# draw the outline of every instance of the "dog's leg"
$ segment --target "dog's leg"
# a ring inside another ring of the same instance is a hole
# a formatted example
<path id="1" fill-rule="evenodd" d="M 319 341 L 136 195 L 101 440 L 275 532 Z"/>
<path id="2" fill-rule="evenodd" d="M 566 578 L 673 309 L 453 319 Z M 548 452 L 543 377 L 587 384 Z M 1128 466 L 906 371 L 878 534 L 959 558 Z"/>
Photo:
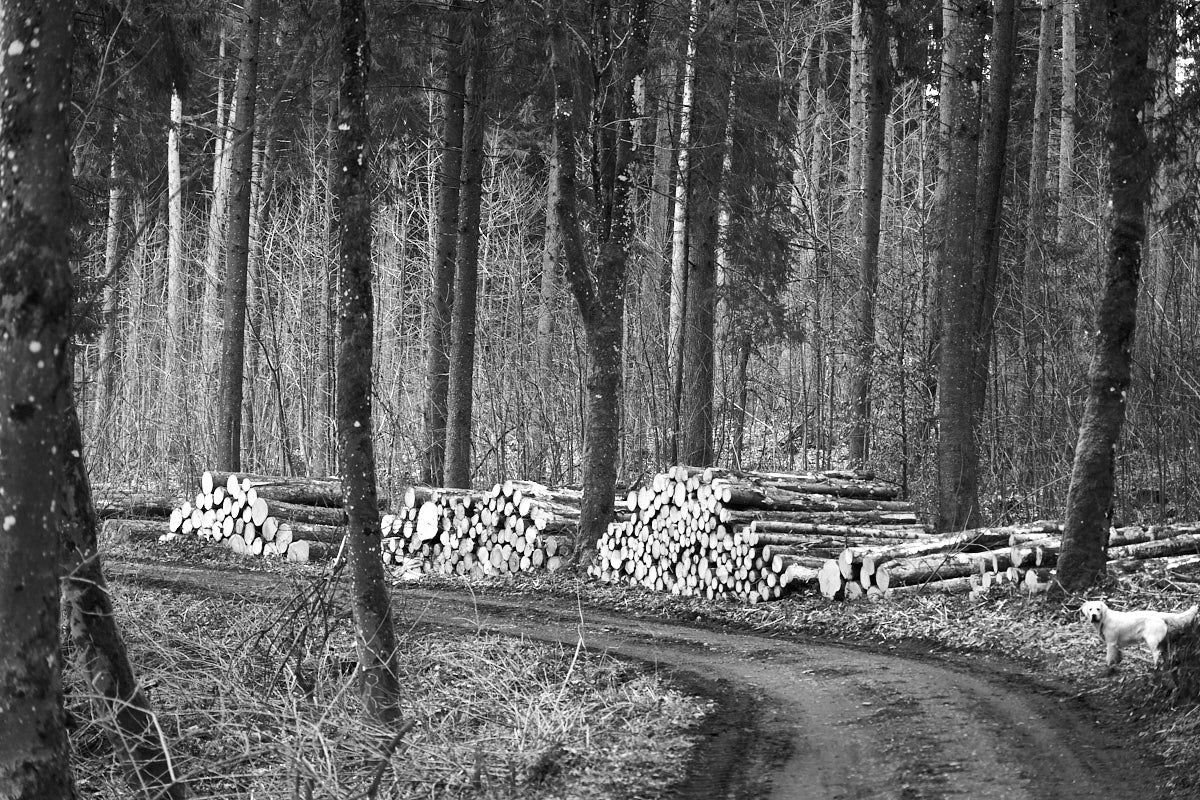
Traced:
<path id="1" fill-rule="evenodd" d="M 1122 660 L 1122 653 L 1119 646 L 1116 642 L 1109 642 L 1107 648 L 1106 662 L 1111 672 Z"/>

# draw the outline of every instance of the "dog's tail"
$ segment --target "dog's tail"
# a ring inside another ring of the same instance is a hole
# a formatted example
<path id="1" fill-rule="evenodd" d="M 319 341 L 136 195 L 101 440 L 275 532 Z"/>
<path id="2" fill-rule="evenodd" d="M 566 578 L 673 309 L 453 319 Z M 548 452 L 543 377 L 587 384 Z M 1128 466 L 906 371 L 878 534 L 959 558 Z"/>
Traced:
<path id="1" fill-rule="evenodd" d="M 1173 614 L 1168 614 L 1164 615 L 1164 620 L 1172 627 L 1182 627 L 1191 624 L 1197 617 L 1200 612 L 1200 606 L 1194 605 L 1184 611 Z"/>

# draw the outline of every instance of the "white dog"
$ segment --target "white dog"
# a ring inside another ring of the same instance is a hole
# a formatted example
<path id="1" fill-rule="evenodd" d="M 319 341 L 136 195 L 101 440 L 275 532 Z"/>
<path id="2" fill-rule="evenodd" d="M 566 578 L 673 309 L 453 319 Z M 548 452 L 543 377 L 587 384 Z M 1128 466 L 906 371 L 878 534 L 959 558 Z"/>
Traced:
<path id="1" fill-rule="evenodd" d="M 1110 670 L 1121 661 L 1121 648 L 1143 642 L 1151 652 L 1153 662 L 1157 667 L 1162 657 L 1162 643 L 1170 630 L 1180 628 L 1194 622 L 1200 608 L 1196 605 L 1182 612 L 1168 613 L 1146 610 L 1125 612 L 1109 609 L 1104 601 L 1087 601 L 1081 607 L 1080 612 L 1083 618 L 1092 625 L 1107 646 L 1106 660 Z"/>

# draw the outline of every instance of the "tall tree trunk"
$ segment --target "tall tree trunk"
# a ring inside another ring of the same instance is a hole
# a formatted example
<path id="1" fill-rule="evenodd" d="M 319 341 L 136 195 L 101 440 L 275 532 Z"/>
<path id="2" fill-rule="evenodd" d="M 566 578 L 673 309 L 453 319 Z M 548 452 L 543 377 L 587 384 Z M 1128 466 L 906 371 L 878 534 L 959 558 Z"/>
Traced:
<path id="1" fill-rule="evenodd" d="M 950 77 L 942 83 L 948 90 L 942 100 L 949 108 L 950 127 L 944 146 L 949 148 L 949 176 L 945 221 L 947 238 L 940 270 L 942 333 L 938 388 L 939 400 L 939 439 L 938 443 L 939 481 L 938 529 L 944 531 L 977 527 L 979 522 L 977 417 L 974 412 L 973 389 L 975 346 L 978 322 L 979 295 L 976 283 L 974 246 L 977 167 L 979 149 L 984 5 L 976 0 L 947 0 L 943 10 L 956 17 L 944 42 L 943 69 Z"/>
<path id="2" fill-rule="evenodd" d="M 579 552 L 589 552 L 612 520 L 620 435 L 619 402 L 620 398 L 626 262 L 632 235 L 628 206 L 632 164 L 631 120 L 633 75 L 644 66 L 647 43 L 648 1 L 637 0 L 627 7 L 628 30 L 614 31 L 612 10 L 606 0 L 595 0 L 592 7 L 592 65 L 599 88 L 593 122 L 593 173 L 598 183 L 591 194 L 597 206 L 598 254 L 591 270 L 585 258 L 577 206 L 575 143 L 575 98 L 572 54 L 565 31 L 564 0 L 558 0 L 549 8 L 551 69 L 555 84 L 554 127 L 558 145 L 559 173 L 554 202 L 563 248 L 565 278 L 577 302 L 588 346 L 587 394 Z"/>
<path id="3" fill-rule="evenodd" d="M 469 488 L 471 479 L 471 430 L 477 297 L 477 283 L 484 170 L 484 145 L 486 121 L 486 86 L 487 82 L 486 43 L 488 0 L 477 0 L 472 8 L 469 41 L 470 58 L 464 124 L 460 208 L 458 219 L 458 244 L 454 284 L 455 296 L 451 328 L 450 368 L 447 397 L 447 416 L 444 484 L 449 487 Z"/>
<path id="4" fill-rule="evenodd" d="M 672 209 L 672 185 L 675 161 L 671 107 L 675 101 L 677 66 L 668 60 L 659 71 L 660 84 L 655 111 L 655 130 L 653 164 L 649 210 L 649 224 L 655 256 L 661 258 L 669 264 L 670 254 L 668 249 L 671 239 Z"/>
<path id="5" fill-rule="evenodd" d="M 226 67 L 228 39 L 227 22 L 223 15 L 219 27 L 217 78 L 217 99 L 213 130 L 213 179 L 207 227 L 207 237 L 203 279 L 199 362 L 204 365 L 206 390 L 215 393 L 218 389 L 212 377 L 219 379 L 223 259 L 226 240 L 227 207 L 229 168 L 229 122 L 231 116 L 227 93 Z"/>
<path id="6" fill-rule="evenodd" d="M 867 33 L 863 7 L 866 0 L 851 0 L 851 31 L 849 61 L 849 136 L 844 203 L 845 218 L 849 221 L 855 220 L 860 214 L 861 192 L 863 188 L 863 160 L 865 145 L 864 138 L 859 132 L 864 130 L 867 114 L 867 79 L 865 75 L 867 68 Z"/>
<path id="7" fill-rule="evenodd" d="M 1159 0 L 1107 0 L 1110 59 L 1109 80 L 1110 116 L 1107 127 L 1109 178 L 1112 215 L 1105 286 L 1097 312 L 1095 342 L 1089 374 L 1088 392 L 1076 447 L 1066 509 L 1062 549 L 1057 562 L 1057 581 L 1065 591 L 1078 592 L 1090 587 L 1104 571 L 1115 477 L 1114 472 L 1130 379 L 1142 245 L 1145 239 L 1145 210 L 1150 198 L 1154 163 L 1143 119 L 1146 104 L 1154 100 L 1154 81 L 1148 62 L 1151 34 L 1162 8 Z"/>
<path id="8" fill-rule="evenodd" d="M 855 4 L 859 11 L 865 54 L 862 66 L 862 93 L 866 108 L 859 231 L 861 245 L 857 294 L 857 315 L 856 346 L 851 377 L 852 420 L 848 440 L 848 457 L 853 466 L 865 466 L 869 454 L 870 394 L 875 345 L 875 317 L 883 191 L 883 178 L 886 148 L 886 123 L 891 103 L 890 40 L 887 0 L 863 0 Z M 859 187 L 851 186 L 851 191 L 857 192 Z"/>
<path id="9" fill-rule="evenodd" d="M 380 553 L 380 532 L 372 422 L 373 302 L 371 249 L 372 217 L 369 172 L 367 85 L 369 62 L 369 49 L 364 0 L 341 0 L 340 11 L 342 69 L 337 147 L 340 170 L 334 201 L 340 244 L 341 299 L 339 313 L 337 411 L 348 534 L 347 541 L 362 695 L 368 713 L 385 723 L 395 723 L 401 715 L 395 636 Z"/>
<path id="10" fill-rule="evenodd" d="M 997 299 L 1001 223 L 1004 194 L 1004 178 L 1007 162 L 1007 145 L 1016 45 L 1017 17 L 1016 0 L 998 0 L 994 3 L 989 76 L 988 120 L 980 162 L 975 246 L 978 254 L 975 260 L 977 275 L 975 282 L 979 292 L 979 312 L 976 326 L 973 404 L 976 418 L 983 419 L 994 331 L 994 315 Z"/>
<path id="11" fill-rule="evenodd" d="M 688 269 L 682 338 L 682 365 L 678 457 L 681 462 L 701 466 L 713 464 L 713 421 L 717 238 L 727 125 L 733 88 L 733 41 L 736 29 L 736 0 L 718 0 L 711 5 L 695 69 L 703 75 L 703 86 L 697 75 L 695 96 L 699 102 L 692 112 L 697 154 L 689 179 Z"/>
<path id="12" fill-rule="evenodd" d="M 125 186 L 119 167 L 119 158 L 116 131 L 114 126 L 110 164 L 108 214 L 106 231 L 102 309 L 102 326 L 98 346 L 98 376 L 95 409 L 95 421 L 102 424 L 109 417 L 116 386 L 117 363 L 116 352 L 120 278 L 121 244 L 120 229 L 125 207 Z"/>
<path id="13" fill-rule="evenodd" d="M 1054 0 L 1042 0 L 1036 85 L 1035 93 L 1028 192 L 1028 220 L 1025 236 L 1022 315 L 1024 319 L 1022 338 L 1024 347 L 1023 359 L 1026 372 L 1025 401 L 1026 411 L 1031 411 L 1035 402 L 1036 364 L 1042 343 L 1042 314 L 1044 306 L 1042 299 L 1044 277 L 1042 268 L 1045 239 L 1045 216 L 1050 120 L 1050 82 L 1053 54 L 1055 7 Z"/>
<path id="14" fill-rule="evenodd" d="M 452 313 L 456 259 L 461 170 L 463 154 L 467 56 L 464 46 L 467 22 L 465 0 L 452 0 L 447 18 L 446 69 L 443 97 L 443 141 L 439 180 L 436 246 L 432 268 L 433 282 L 427 314 L 426 347 L 426 392 L 424 412 L 424 443 L 421 466 L 421 481 L 436 486 L 443 485 L 444 477 Z"/>
<path id="15" fill-rule="evenodd" d="M 673 209 L 668 317 L 667 356 L 671 436 L 671 461 L 678 461 L 681 420 L 681 406 L 683 371 L 684 328 L 689 270 L 689 247 L 690 197 L 692 146 L 692 123 L 696 76 L 697 38 L 699 34 L 699 0 L 691 0 L 686 53 L 684 58 L 680 110 L 679 136 L 677 152 L 675 189 Z"/>
<path id="16" fill-rule="evenodd" d="M 167 246 L 167 294 L 166 315 L 168 340 L 167 344 L 168 354 L 167 361 L 168 389 L 172 397 L 183 390 L 183 374 L 184 306 L 186 299 L 186 287 L 182 255 L 183 239 L 182 184 L 181 169 L 180 136 L 182 121 L 182 100 L 177 91 L 172 93 L 167 152 L 168 223 Z M 206 352 L 202 348 L 201 363 L 205 363 Z"/>
<path id="17" fill-rule="evenodd" d="M 1072 206 L 1073 162 L 1074 158 L 1076 97 L 1076 15 L 1077 9 L 1076 0 L 1060 0 L 1062 11 L 1062 40 L 1061 73 L 1062 88 L 1058 164 L 1057 227 L 1056 242 L 1062 247 L 1070 230 L 1070 214 Z"/>
<path id="18" fill-rule="evenodd" d="M 7 156 L 0 160 L 0 375 L 0 556 L 0 752 L 0 797 L 18 800 L 74 798 L 64 714 L 59 641 L 60 587 L 59 541 L 62 458 L 55 450 L 61 439 L 62 410 L 71 404 L 69 231 L 71 175 L 68 124 L 72 40 L 69 29 L 73 4 L 64 0 L 5 0 L 0 5 L 0 129 Z"/>
<path id="19" fill-rule="evenodd" d="M 244 25 L 235 98 L 236 109 L 230 157 L 229 207 L 226 248 L 226 272 L 218 412 L 216 464 L 220 470 L 235 472 L 241 469 L 241 413 L 245 343 L 246 293 L 249 244 L 250 207 L 260 20 L 258 0 L 243 0 Z"/>
<path id="20" fill-rule="evenodd" d="M 327 128 L 325 162 L 325 240 L 329 252 L 323 264 L 324 270 L 318 302 L 319 314 L 319 364 L 317 377 L 316 402 L 318 409 L 316 420 L 317 474 L 323 475 L 336 474 L 338 470 L 336 427 L 336 347 L 339 270 L 338 243 L 334 207 L 334 193 L 339 170 L 336 144 L 338 117 L 338 91 L 332 91 L 327 104 Z M 329 58 L 328 70 L 331 83 L 335 85 L 340 81 L 340 60 L 333 51 Z"/>

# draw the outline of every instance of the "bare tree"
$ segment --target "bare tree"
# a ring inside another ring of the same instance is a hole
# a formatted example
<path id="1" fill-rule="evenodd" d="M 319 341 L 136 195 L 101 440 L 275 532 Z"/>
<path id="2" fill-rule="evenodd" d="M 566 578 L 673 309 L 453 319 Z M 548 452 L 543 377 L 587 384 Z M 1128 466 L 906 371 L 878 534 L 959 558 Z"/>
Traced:
<path id="1" fill-rule="evenodd" d="M 340 15 L 342 68 L 337 146 L 340 169 L 335 191 L 335 214 L 339 241 L 341 287 L 337 393 L 337 416 L 348 529 L 347 537 L 362 696 L 368 713 L 385 722 L 395 722 L 400 716 L 395 634 L 380 553 L 380 528 L 372 422 L 372 377 L 374 306 L 372 283 L 372 217 L 369 167 L 367 91 L 369 49 L 364 0 L 340 0 Z"/>
<path id="2" fill-rule="evenodd" d="M 0 797 L 22 800 L 74 798 L 64 714 L 59 641 L 60 587 L 59 539 L 62 462 L 58 452 L 63 410 L 71 405 L 70 325 L 72 299 L 68 228 L 71 178 L 68 121 L 72 43 L 69 27 L 74 5 L 68 0 L 3 0 L 0 6 L 0 132 L 7 154 L 0 161 L 0 576 Z"/>

